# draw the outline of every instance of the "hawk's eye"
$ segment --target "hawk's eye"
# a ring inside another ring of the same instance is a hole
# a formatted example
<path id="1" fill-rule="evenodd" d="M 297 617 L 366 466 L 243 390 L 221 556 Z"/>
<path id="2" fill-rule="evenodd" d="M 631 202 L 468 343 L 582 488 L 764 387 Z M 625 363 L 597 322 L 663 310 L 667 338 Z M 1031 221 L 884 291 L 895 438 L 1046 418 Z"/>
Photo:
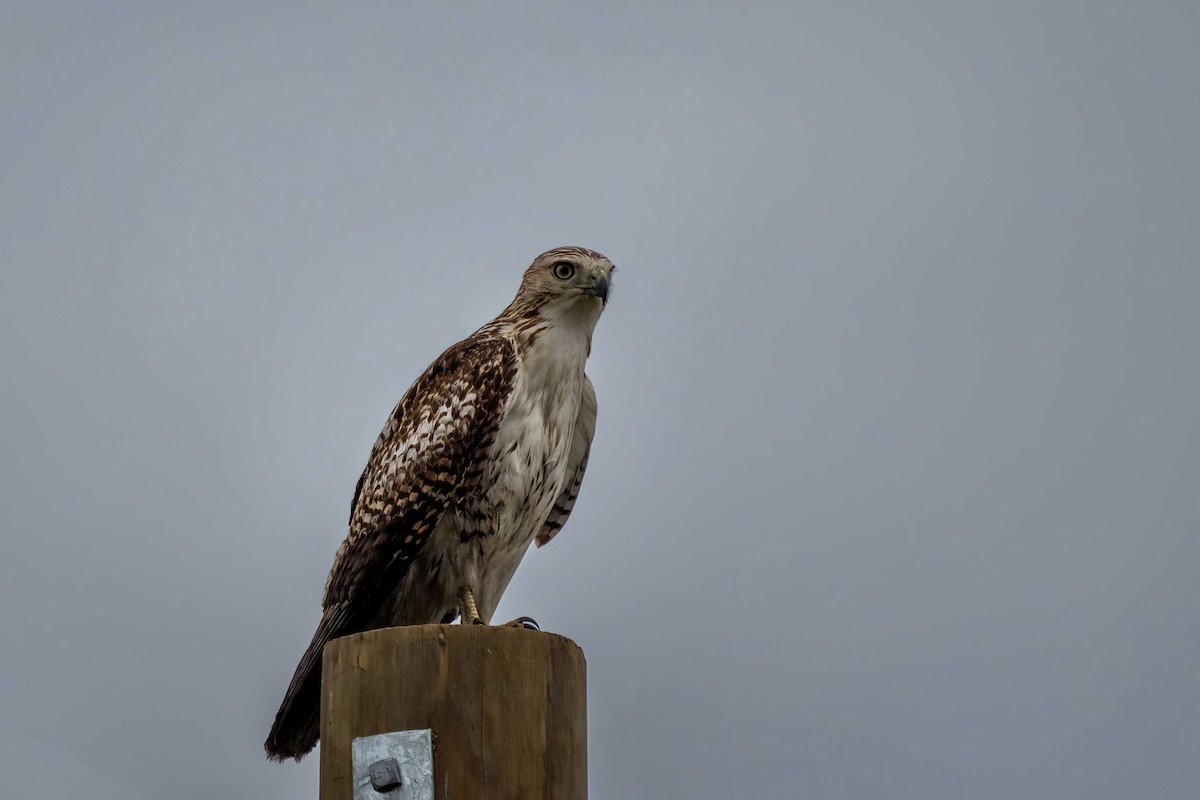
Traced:
<path id="1" fill-rule="evenodd" d="M 574 264 L 566 261 L 555 262 L 552 268 L 555 276 L 561 280 L 569 280 L 575 274 L 576 268 Z"/>

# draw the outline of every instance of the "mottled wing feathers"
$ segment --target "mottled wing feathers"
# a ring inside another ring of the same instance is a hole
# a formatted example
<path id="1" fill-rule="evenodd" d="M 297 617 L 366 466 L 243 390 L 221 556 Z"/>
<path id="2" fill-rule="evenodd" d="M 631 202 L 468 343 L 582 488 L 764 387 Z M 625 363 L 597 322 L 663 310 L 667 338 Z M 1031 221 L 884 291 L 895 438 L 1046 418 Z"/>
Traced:
<path id="1" fill-rule="evenodd" d="M 323 605 L 327 610 L 358 599 L 372 590 L 378 577 L 392 565 L 411 561 L 445 509 L 473 491 L 481 476 L 485 460 L 495 436 L 515 374 L 516 358 L 512 343 L 502 338 L 464 341 L 448 350 L 417 380 L 397 406 L 375 444 L 357 488 L 351 511 L 348 536 L 337 554 L 325 590 Z M 394 581 L 386 581 L 385 588 L 394 588 Z"/>
<path id="2" fill-rule="evenodd" d="M 597 402 L 594 388 L 589 378 L 585 376 L 583 393 L 575 424 L 574 433 L 567 469 L 568 482 L 555 503 L 545 523 L 535 540 L 537 546 L 541 547 L 550 541 L 565 524 L 571 513 L 580 490 L 587 465 L 597 417 Z"/>
<path id="3" fill-rule="evenodd" d="M 368 622 L 396 586 L 444 512 L 470 493 L 481 477 L 485 459 L 493 443 L 515 375 L 516 357 L 512 343 L 502 338 L 467 339 L 444 352 L 410 388 L 395 409 L 376 442 L 356 488 L 347 537 L 337 553 L 324 591 L 322 620 L 294 675 L 265 746 L 272 758 L 299 757 L 313 748 L 317 740 L 320 662 L 324 646 L 330 639 L 357 631 Z"/>

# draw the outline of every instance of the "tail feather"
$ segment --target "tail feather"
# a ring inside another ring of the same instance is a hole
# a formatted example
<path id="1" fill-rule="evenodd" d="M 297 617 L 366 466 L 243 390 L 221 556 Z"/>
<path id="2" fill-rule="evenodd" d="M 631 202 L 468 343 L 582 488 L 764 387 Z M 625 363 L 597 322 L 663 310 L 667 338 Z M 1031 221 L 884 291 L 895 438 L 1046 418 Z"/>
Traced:
<path id="1" fill-rule="evenodd" d="M 284 697 L 264 746 L 269 759 L 281 762 L 289 757 L 298 761 L 315 747 L 319 739 L 320 711 L 321 663 L 325 644 L 335 636 L 335 619 L 327 612 L 318 627 L 312 641 L 301 659 Z"/>

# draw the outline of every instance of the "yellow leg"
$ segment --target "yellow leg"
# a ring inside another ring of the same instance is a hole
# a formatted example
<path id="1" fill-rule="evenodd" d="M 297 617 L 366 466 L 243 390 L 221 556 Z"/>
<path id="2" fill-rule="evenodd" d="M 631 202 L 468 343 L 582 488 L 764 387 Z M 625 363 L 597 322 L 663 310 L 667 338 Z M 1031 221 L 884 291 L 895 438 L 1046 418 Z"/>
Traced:
<path id="1" fill-rule="evenodd" d="M 483 624 L 472 592 L 469 587 L 465 586 L 459 590 L 459 607 L 460 617 L 463 624 Z"/>

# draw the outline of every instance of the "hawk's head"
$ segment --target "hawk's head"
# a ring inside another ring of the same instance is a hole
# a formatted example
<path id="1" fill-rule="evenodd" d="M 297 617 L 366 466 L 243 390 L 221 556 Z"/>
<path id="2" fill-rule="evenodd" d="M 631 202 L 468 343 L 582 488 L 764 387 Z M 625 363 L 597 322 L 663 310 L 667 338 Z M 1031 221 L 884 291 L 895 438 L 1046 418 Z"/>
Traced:
<path id="1" fill-rule="evenodd" d="M 526 271 L 512 309 L 519 309 L 522 314 L 558 322 L 577 321 L 591 327 L 607 303 L 614 266 L 608 258 L 597 252 L 581 247 L 559 247 L 539 255 Z"/>

